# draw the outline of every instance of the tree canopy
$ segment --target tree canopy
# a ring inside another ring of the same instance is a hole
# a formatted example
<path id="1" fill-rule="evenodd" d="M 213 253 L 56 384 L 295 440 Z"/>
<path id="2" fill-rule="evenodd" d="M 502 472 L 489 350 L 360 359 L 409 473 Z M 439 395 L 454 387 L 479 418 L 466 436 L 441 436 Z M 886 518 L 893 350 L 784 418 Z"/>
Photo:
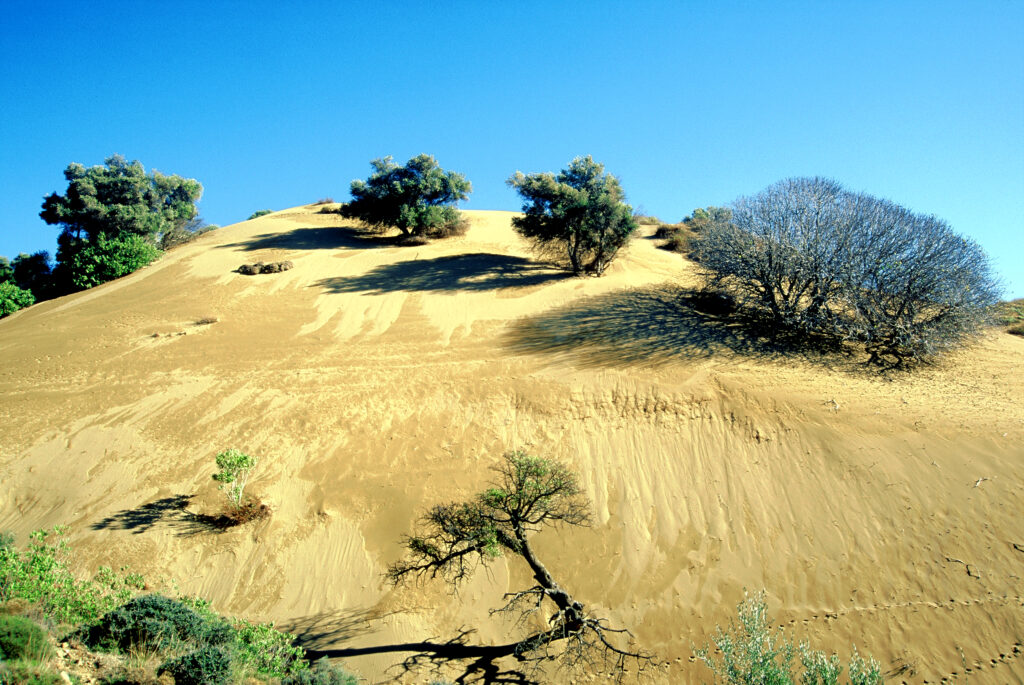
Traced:
<path id="1" fill-rule="evenodd" d="M 547 173 L 524 174 L 518 171 L 506 182 L 522 196 L 524 216 L 513 218 L 513 225 L 519 234 L 535 242 L 542 250 L 564 256 L 575 275 L 587 272 L 600 275 L 637 228 L 631 207 L 624 202 L 624 194 L 618 179 L 604 171 L 604 166 L 588 156 L 575 158 L 567 168 L 557 174 Z"/>
<path id="2" fill-rule="evenodd" d="M 411 159 L 403 166 L 396 165 L 390 156 L 371 161 L 373 172 L 367 180 L 353 180 L 350 189 L 352 200 L 340 209 L 342 216 L 357 219 L 376 229 L 397 228 L 406 236 L 442 237 L 459 233 L 465 227 L 462 218 L 454 205 L 458 202 L 467 199 L 472 189 L 471 183 L 460 173 L 442 170 L 433 156 L 422 154 Z"/>
<path id="3" fill-rule="evenodd" d="M 147 174 L 140 161 L 129 162 L 119 154 L 105 159 L 105 165 L 88 167 L 75 163 L 70 164 L 63 173 L 69 185 L 64 194 L 52 193 L 44 199 L 40 216 L 47 224 L 62 226 L 58 241 L 56 277 L 59 289 L 70 290 L 86 288 L 130 272 L 152 261 L 160 252 L 156 249 L 163 236 L 181 229 L 197 215 L 196 203 L 201 196 L 202 186 L 197 181 L 154 171 Z"/>

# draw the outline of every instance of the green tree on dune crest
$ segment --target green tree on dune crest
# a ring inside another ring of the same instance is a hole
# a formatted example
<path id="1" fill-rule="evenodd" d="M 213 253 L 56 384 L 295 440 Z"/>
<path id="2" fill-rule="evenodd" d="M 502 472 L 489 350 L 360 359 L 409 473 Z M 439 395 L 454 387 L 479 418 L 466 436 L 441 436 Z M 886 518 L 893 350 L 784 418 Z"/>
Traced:
<path id="1" fill-rule="evenodd" d="M 433 156 L 422 154 L 411 159 L 403 166 L 396 165 L 390 156 L 371 161 L 373 172 L 367 180 L 356 180 L 351 183 L 350 191 L 353 199 L 340 209 L 342 216 L 359 220 L 375 229 L 398 228 L 404 236 L 445 237 L 464 233 L 467 224 L 454 205 L 467 198 L 472 189 L 471 183 L 461 174 L 442 169 Z"/>
<path id="2" fill-rule="evenodd" d="M 604 166 L 589 156 L 575 158 L 567 168 L 556 174 L 546 173 L 524 174 L 518 171 L 506 182 L 522 196 L 524 216 L 513 218 L 513 225 L 519 234 L 535 242 L 542 250 L 565 256 L 573 273 L 579 275 L 585 272 L 600 275 L 638 227 L 630 206 L 624 203 L 624 194 L 617 178 L 604 172 Z"/>
<path id="3" fill-rule="evenodd" d="M 405 539 L 406 558 L 392 565 L 387 575 L 396 584 L 410 577 L 439 577 L 456 587 L 468 579 L 474 569 L 507 553 L 524 561 L 535 582 L 532 588 L 505 594 L 505 604 L 493 612 L 515 614 L 518 625 L 533 625 L 526 635 L 510 644 L 489 649 L 492 657 L 507 656 L 535 665 L 553 659 L 570 668 L 590 667 L 597 659 L 605 662 L 621 677 L 630 661 L 641 671 L 653 662 L 653 656 L 632 647 L 628 630 L 611 628 L 604 619 L 594 615 L 554 579 L 531 545 L 530 535 L 546 527 L 586 525 L 589 520 L 588 505 L 581 493 L 575 474 L 556 461 L 516 452 L 506 454 L 503 463 L 496 467 L 498 477 L 492 485 L 469 501 L 434 506 L 422 519 L 422 531 Z"/>
<path id="4" fill-rule="evenodd" d="M 197 181 L 154 171 L 148 174 L 138 161 L 129 162 L 119 154 L 106 159 L 104 166 L 86 167 L 78 163 L 69 164 L 64 173 L 69 186 L 63 195 L 53 193 L 45 198 L 40 216 L 46 223 L 63 227 L 58 239 L 55 276 L 59 287 L 66 291 L 87 288 L 123 275 L 149 263 L 160 254 L 157 248 L 163 235 L 179 230 L 197 215 L 196 204 L 203 189 Z"/>

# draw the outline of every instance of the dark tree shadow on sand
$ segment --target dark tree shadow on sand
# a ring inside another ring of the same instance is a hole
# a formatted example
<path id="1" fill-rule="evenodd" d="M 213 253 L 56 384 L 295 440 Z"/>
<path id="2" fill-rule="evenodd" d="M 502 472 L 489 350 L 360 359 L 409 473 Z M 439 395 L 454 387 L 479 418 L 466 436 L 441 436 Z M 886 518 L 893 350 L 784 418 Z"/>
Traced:
<path id="1" fill-rule="evenodd" d="M 221 245 L 220 248 L 239 248 L 251 251 L 266 249 L 306 250 L 368 249 L 399 246 L 403 244 L 403 236 L 386 236 L 375 232 L 349 227 L 306 227 L 284 232 L 262 234 L 248 240 Z"/>
<path id="2" fill-rule="evenodd" d="M 186 509 L 195 495 L 178 494 L 149 502 L 133 509 L 122 510 L 92 525 L 92 530 L 126 530 L 138 535 L 158 526 L 171 528 L 180 536 L 188 536 L 205 533 L 220 533 L 237 524 L 224 515 L 213 516 L 191 512 Z"/>
<path id="3" fill-rule="evenodd" d="M 475 631 L 462 629 L 457 636 L 445 641 L 434 640 L 363 647 L 326 649 L 306 648 L 307 659 L 315 660 L 321 658 L 340 659 L 364 656 L 397 653 L 410 653 L 403 661 L 390 669 L 395 672 L 394 677 L 396 681 L 407 675 L 421 677 L 427 671 L 450 678 L 453 669 L 462 672 L 454 678 L 453 683 L 512 683 L 522 685 L 534 685 L 541 682 L 531 675 L 536 670 L 532 663 L 523 668 L 498 662 L 514 659 L 518 643 L 511 643 L 503 645 L 476 645 L 469 643 L 468 639 Z M 305 647 L 301 636 L 296 642 Z"/>
<path id="4" fill-rule="evenodd" d="M 391 292 L 468 291 L 482 291 L 505 288 L 519 288 L 539 285 L 569 277 L 566 272 L 522 257 L 492 253 L 479 252 L 424 259 L 414 259 L 379 266 L 362 275 L 322 279 L 310 287 L 320 287 L 331 293 L 358 293 L 381 294 Z"/>
<path id="5" fill-rule="evenodd" d="M 565 307 L 522 319 L 514 324 L 506 335 L 505 343 L 511 351 L 522 354 L 545 355 L 568 360 L 581 367 L 656 366 L 676 361 L 700 359 L 731 353 L 741 357 L 776 358 L 798 358 L 831 368 L 854 369 L 855 363 L 849 353 L 835 340 L 788 339 L 765 322 L 736 312 L 723 298 L 671 285 L 620 291 L 576 301 Z"/>

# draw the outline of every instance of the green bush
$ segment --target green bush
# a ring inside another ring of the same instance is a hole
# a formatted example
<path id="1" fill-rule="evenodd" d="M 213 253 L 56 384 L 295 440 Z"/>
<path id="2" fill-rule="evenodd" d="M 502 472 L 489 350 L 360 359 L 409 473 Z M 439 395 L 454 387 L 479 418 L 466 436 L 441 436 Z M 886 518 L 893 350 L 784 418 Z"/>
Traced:
<path id="1" fill-rule="evenodd" d="M 53 656 L 53 650 L 47 639 L 46 634 L 41 627 L 29 619 L 22 616 L 0 615 L 0 656 L 6 660 L 20 660 L 41 661 Z"/>
<path id="2" fill-rule="evenodd" d="M 19 550 L 10 544 L 0 546 L 0 601 L 19 599 L 38 604 L 45 615 L 57 622 L 71 625 L 92 624 L 109 611 L 124 603 L 145 584 L 143 578 L 136 574 L 120 574 L 102 566 L 91 580 L 80 580 L 70 571 L 67 561 L 68 551 L 63 527 L 55 527 L 51 532 L 39 531 L 32 533 L 28 549 Z"/>
<path id="3" fill-rule="evenodd" d="M 467 199 L 472 189 L 470 182 L 461 174 L 443 170 L 432 156 L 423 154 L 409 160 L 403 167 L 395 164 L 390 156 L 372 161 L 373 172 L 366 181 L 354 180 L 349 187 L 353 200 L 342 206 L 340 212 L 343 217 L 356 219 L 376 229 L 397 228 L 406 236 L 433 237 L 447 237 L 464 233 L 468 225 L 455 207 L 456 202 Z"/>
<path id="4" fill-rule="evenodd" d="M 103 283 L 129 274 L 147 265 L 160 256 L 161 252 L 157 247 L 142 236 L 130 234 L 112 239 L 105 234 L 100 234 L 91 241 L 61 236 L 57 253 L 58 271 L 63 270 L 76 290 L 87 289 Z"/>
<path id="5" fill-rule="evenodd" d="M 304 650 L 293 645 L 294 639 L 293 635 L 276 630 L 272 624 L 253 623 L 240 619 L 234 622 L 235 652 L 235 661 L 241 668 L 272 677 L 284 677 L 289 674 L 297 675 L 305 671 Z"/>
<path id="6" fill-rule="evenodd" d="M 263 210 L 258 210 L 254 212 L 249 216 L 247 220 L 251 220 L 259 218 L 266 215 L 272 214 L 275 210 L 267 209 L 261 209 Z"/>
<path id="7" fill-rule="evenodd" d="M 323 657 L 319 660 L 309 669 L 282 679 L 281 685 L 357 685 L 358 679 L 340 666 L 332 666 L 327 658 Z"/>
<path id="8" fill-rule="evenodd" d="M 226 682 L 229 678 L 231 670 L 231 659 L 229 653 L 220 647 L 212 646 L 206 646 L 188 654 L 165 661 L 158 669 L 158 674 L 168 673 L 173 676 L 176 685 L 219 685 Z"/>
<path id="9" fill-rule="evenodd" d="M 517 171 L 506 183 L 516 190 L 523 199 L 523 216 L 512 218 L 512 225 L 518 234 L 531 241 L 543 252 L 561 256 L 576 276 L 585 273 L 601 275 L 620 249 L 629 241 L 637 226 L 618 179 L 604 170 L 604 166 L 589 156 L 576 158 L 558 174 L 544 173 L 525 174 Z"/>
<path id="10" fill-rule="evenodd" d="M 775 633 L 770 627 L 763 592 L 752 596 L 745 594 L 745 599 L 737 606 L 739 622 L 731 625 L 727 631 L 718 628 L 713 639 L 717 659 L 709 646 L 696 650 L 696 656 L 708 666 L 721 681 L 730 685 L 790 685 L 798 682 L 802 685 L 836 685 L 843 669 L 837 656 L 814 650 L 804 641 L 796 647 L 779 628 Z M 879 664 L 873 659 L 864 660 L 854 647 L 848 670 L 848 682 L 852 685 L 875 685 L 882 682 Z M 798 655 L 803 669 L 796 679 L 793 673 L 794 660 Z"/>
<path id="11" fill-rule="evenodd" d="M 23 308 L 31 305 L 35 303 L 35 299 L 32 293 L 19 287 L 12 282 L 9 281 L 0 283 L 0 318 L 7 316 Z"/>
<path id="12" fill-rule="evenodd" d="M 222 620 L 205 617 L 180 601 L 154 594 L 137 597 L 108 613 L 95 625 L 82 632 L 81 637 L 86 644 L 93 648 L 126 653 L 134 647 L 149 650 L 162 650 L 179 644 L 206 645 L 228 643 L 232 638 L 231 626 Z"/>

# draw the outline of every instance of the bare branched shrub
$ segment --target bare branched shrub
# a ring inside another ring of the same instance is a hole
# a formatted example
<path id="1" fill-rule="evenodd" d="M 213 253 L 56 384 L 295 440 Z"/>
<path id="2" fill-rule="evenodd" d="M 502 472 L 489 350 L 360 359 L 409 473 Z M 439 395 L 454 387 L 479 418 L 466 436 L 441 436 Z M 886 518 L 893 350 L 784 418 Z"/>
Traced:
<path id="1" fill-rule="evenodd" d="M 779 182 L 757 195 L 734 202 L 730 221 L 710 221 L 694 240 L 695 256 L 706 269 L 710 288 L 733 294 L 746 310 L 763 312 L 778 332 L 827 335 L 863 343 L 873 363 L 893 366 L 926 360 L 974 335 L 986 321 L 990 307 L 998 301 L 998 288 L 985 253 L 976 243 L 954 233 L 946 223 L 934 217 L 919 215 L 893 203 L 843 189 L 837 182 L 820 178 L 797 178 Z"/>

